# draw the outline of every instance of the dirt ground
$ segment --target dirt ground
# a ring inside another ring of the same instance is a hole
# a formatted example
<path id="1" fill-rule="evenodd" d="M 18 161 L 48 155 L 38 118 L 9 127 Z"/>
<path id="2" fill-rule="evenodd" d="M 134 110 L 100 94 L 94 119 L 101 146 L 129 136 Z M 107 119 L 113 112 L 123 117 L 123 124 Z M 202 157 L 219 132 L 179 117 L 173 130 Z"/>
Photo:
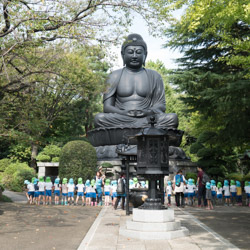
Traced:
<path id="1" fill-rule="evenodd" d="M 56 250 L 54 249 L 66 250 L 77 249 L 88 230 L 98 215 L 101 208 L 99 207 L 65 206 L 39 206 L 14 203 L 10 203 L 0 202 L 0 249 L 7 250 L 40 250 Z"/>

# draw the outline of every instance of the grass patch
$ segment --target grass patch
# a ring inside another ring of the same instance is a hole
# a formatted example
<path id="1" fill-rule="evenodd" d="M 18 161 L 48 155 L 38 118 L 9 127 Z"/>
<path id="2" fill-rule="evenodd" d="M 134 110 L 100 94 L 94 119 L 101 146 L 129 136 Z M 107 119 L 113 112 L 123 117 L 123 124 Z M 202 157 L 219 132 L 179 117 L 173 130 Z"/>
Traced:
<path id="1" fill-rule="evenodd" d="M 10 198 L 4 195 L 3 194 L 0 198 L 0 202 L 13 202 Z"/>

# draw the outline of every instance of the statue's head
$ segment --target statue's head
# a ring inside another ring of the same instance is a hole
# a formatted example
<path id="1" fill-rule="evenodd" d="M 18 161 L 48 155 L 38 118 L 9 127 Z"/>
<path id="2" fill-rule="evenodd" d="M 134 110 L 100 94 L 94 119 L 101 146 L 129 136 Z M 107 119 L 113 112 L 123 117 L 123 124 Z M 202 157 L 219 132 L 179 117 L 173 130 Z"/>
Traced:
<path id="1" fill-rule="evenodd" d="M 142 37 L 138 34 L 131 34 L 126 37 L 126 39 L 123 44 L 121 49 L 121 53 L 123 60 L 123 64 L 131 68 L 139 68 L 143 65 L 145 65 L 145 63 L 147 55 L 147 46 L 145 42 Z M 134 59 L 132 58 L 135 57 Z"/>

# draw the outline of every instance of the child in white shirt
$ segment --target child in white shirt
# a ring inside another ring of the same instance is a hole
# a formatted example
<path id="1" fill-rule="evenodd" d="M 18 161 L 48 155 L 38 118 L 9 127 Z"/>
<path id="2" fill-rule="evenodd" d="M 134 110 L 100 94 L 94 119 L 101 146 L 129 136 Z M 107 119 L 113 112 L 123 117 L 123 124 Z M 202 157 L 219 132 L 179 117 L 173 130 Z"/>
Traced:
<path id="1" fill-rule="evenodd" d="M 194 202 L 194 194 L 196 187 L 194 183 L 193 179 L 189 178 L 191 179 L 188 179 L 187 189 L 188 197 L 188 204 L 191 206 L 193 206 Z"/>
<path id="2" fill-rule="evenodd" d="M 237 192 L 235 182 L 236 181 L 232 180 L 230 182 L 230 191 L 231 201 L 232 205 L 234 205 L 236 201 L 236 194 Z"/>
<path id="3" fill-rule="evenodd" d="M 224 184 L 223 188 L 225 201 L 225 206 L 229 206 L 230 200 L 230 193 L 229 182 L 228 180 L 224 180 Z"/>
<path id="4" fill-rule="evenodd" d="M 77 191 L 76 205 L 78 205 L 79 196 L 80 197 L 82 197 L 82 206 L 83 206 L 85 205 L 84 200 L 84 185 L 82 179 L 83 178 L 78 178 L 78 184 L 76 185 Z"/>
<path id="5" fill-rule="evenodd" d="M 109 206 L 110 200 L 110 194 L 111 190 L 110 179 L 106 179 L 105 182 L 104 188 L 105 202 L 105 206 Z"/>
<path id="6" fill-rule="evenodd" d="M 90 180 L 86 180 L 85 184 L 85 188 L 86 200 L 86 205 L 90 205 L 91 203 L 91 189 Z"/>
<path id="7" fill-rule="evenodd" d="M 48 201 L 51 206 L 52 193 L 52 191 L 53 183 L 52 185 L 51 179 L 50 177 L 46 177 L 45 189 L 46 197 L 46 205 L 48 205 Z"/>
<path id="8" fill-rule="evenodd" d="M 59 205 L 60 194 L 61 188 L 60 179 L 58 178 L 56 178 L 54 184 L 53 188 L 54 192 L 55 205 Z"/>
<path id="9" fill-rule="evenodd" d="M 38 205 L 40 205 L 41 198 L 43 198 L 43 205 L 45 205 L 45 186 L 44 177 L 41 177 L 40 176 L 38 185 L 39 189 L 39 194 L 38 201 Z"/>
<path id="10" fill-rule="evenodd" d="M 216 190 L 218 202 L 221 206 L 222 202 L 222 197 L 223 199 L 222 191 L 223 191 L 222 187 L 222 183 L 220 181 L 219 183 L 218 181 Z"/>
<path id="11" fill-rule="evenodd" d="M 75 185 L 72 177 L 71 179 L 70 177 L 69 182 L 67 185 L 68 191 L 68 204 L 71 205 L 71 202 L 74 206 L 74 197 Z M 70 199 L 71 197 L 71 201 L 70 203 Z"/>
<path id="12" fill-rule="evenodd" d="M 171 206 L 171 202 L 172 188 L 172 182 L 170 181 L 167 182 L 166 192 L 168 199 L 168 206 Z"/>

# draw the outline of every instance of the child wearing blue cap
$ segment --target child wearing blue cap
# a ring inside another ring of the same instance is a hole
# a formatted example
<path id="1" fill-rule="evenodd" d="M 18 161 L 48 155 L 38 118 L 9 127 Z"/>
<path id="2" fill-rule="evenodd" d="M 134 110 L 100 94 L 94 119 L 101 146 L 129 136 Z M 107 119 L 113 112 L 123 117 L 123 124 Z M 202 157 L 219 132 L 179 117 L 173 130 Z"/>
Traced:
<path id="1" fill-rule="evenodd" d="M 85 184 L 85 188 L 86 200 L 86 205 L 91 205 L 91 196 L 90 192 L 91 194 L 91 189 L 90 180 L 88 180 L 90 179 L 86 180 Z"/>
<path id="2" fill-rule="evenodd" d="M 190 178 L 189 177 L 187 185 L 188 201 L 188 205 L 193 206 L 194 204 L 194 198 L 196 187 L 194 183 L 194 180 Z"/>
<path id="3" fill-rule="evenodd" d="M 214 206 L 216 203 L 216 193 L 217 195 L 216 189 L 217 191 L 216 185 L 216 181 L 215 180 L 211 180 L 211 186 L 212 200 L 211 201 Z"/>
<path id="4" fill-rule="evenodd" d="M 231 202 L 233 206 L 235 203 L 237 190 L 236 187 L 235 182 L 236 181 L 232 180 L 230 182 L 230 188 Z"/>
<path id="5" fill-rule="evenodd" d="M 228 180 L 224 180 L 224 184 L 223 188 L 225 201 L 225 206 L 229 206 L 230 200 L 230 193 L 229 182 Z"/>
<path id="6" fill-rule="evenodd" d="M 59 205 L 60 193 L 61 189 L 60 178 L 56 178 L 54 184 L 53 189 L 54 191 L 54 195 L 55 205 Z"/>
<path id="7" fill-rule="evenodd" d="M 238 206 L 242 206 L 242 193 L 241 182 L 240 181 L 236 181 L 236 197 Z"/>
<path id="8" fill-rule="evenodd" d="M 172 183 L 169 179 L 169 181 L 167 181 L 166 194 L 167 194 L 168 202 L 168 206 L 171 206 L 171 202 L 172 188 Z"/>
<path id="9" fill-rule="evenodd" d="M 210 182 L 206 182 L 206 193 L 207 207 L 206 209 L 211 210 L 213 209 L 212 200 L 211 202 L 212 196 L 211 188 L 211 184 Z"/>
<path id="10" fill-rule="evenodd" d="M 71 202 L 73 206 L 74 204 L 74 197 L 75 185 L 73 179 L 74 178 L 70 178 L 68 184 L 67 183 L 68 193 L 68 204 L 71 205 Z"/>

